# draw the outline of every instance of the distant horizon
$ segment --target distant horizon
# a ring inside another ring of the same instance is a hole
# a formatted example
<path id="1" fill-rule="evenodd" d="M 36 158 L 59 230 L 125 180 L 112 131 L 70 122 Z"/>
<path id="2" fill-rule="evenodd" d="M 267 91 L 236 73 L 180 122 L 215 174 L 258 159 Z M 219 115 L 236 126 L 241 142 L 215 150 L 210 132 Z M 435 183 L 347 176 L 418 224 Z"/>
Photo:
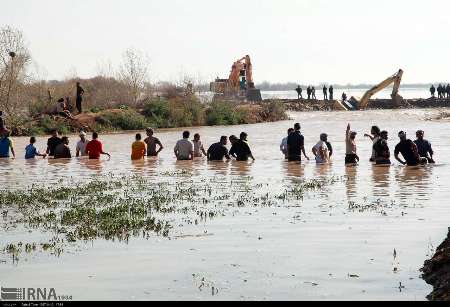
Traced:
<path id="1" fill-rule="evenodd" d="M 338 88 L 370 88 L 378 84 L 353 83 L 343 84 L 328 83 L 326 82 L 321 82 L 314 84 L 302 84 L 295 82 L 291 81 L 287 82 L 275 82 L 264 81 L 255 83 L 256 88 L 268 86 L 277 87 L 295 86 L 296 87 L 299 85 L 305 88 L 309 86 L 320 87 L 333 85 L 333 87 Z M 87 78 L 75 77 L 68 78 L 62 79 L 52 79 L 48 80 L 44 79 L 40 80 L 36 80 L 33 82 L 37 82 L 60 83 L 78 80 L 81 82 L 97 78 L 116 78 L 114 77 L 107 77 L 99 75 L 95 75 Z M 427 83 L 401 83 L 400 87 L 407 88 L 426 88 L 430 89 L 431 85 L 438 86 L 439 84 L 444 85 L 450 85 L 450 82 L 431 82 Z M 154 85 L 163 84 L 175 84 L 176 82 L 168 80 L 160 80 L 153 82 L 148 83 Z M 198 86 L 209 86 L 210 82 L 202 82 L 195 84 Z M 386 88 L 390 88 L 394 85 L 391 85 Z"/>

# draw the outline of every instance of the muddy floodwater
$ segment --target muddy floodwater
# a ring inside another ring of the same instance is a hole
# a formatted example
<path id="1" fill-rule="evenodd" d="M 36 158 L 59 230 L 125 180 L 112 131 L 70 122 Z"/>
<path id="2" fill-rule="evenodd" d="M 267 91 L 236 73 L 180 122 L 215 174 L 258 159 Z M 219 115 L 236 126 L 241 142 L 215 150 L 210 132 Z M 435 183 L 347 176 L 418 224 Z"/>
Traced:
<path id="1" fill-rule="evenodd" d="M 425 120 L 438 115 L 439 110 L 388 110 L 345 113 L 289 113 L 293 120 L 245 126 L 191 128 L 191 132 L 200 132 L 204 144 L 216 143 L 220 136 L 247 132 L 256 161 L 252 163 L 209 163 L 203 158 L 190 163 L 174 161 L 173 148 L 183 129 L 156 132 L 165 147 L 159 159 L 130 162 L 130 148 L 134 133 L 100 136 L 105 148 L 113 157 L 96 162 L 75 158 L 69 161 L 38 160 L 27 163 L 22 157 L 28 138 L 14 138 L 18 159 L 0 162 L 0 185 L 3 190 L 21 190 L 34 184 L 39 187 L 80 186 L 95 178 L 108 181 L 135 175 L 146 179 L 148 184 L 164 183 L 172 192 L 190 184 L 190 203 L 184 214 L 176 209 L 187 204 L 174 201 L 172 213 L 160 214 L 171 226 L 168 235 L 153 233 L 145 236 L 135 235 L 124 241 L 101 238 L 67 243 L 61 253 L 56 254 L 38 250 L 13 256 L 4 247 L 11 243 L 38 243 L 54 234 L 41 228 L 24 225 L 7 226 L 14 218 L 15 207 L 4 204 L 1 210 L 10 212 L 0 220 L 0 282 L 3 287 L 52 287 L 60 295 L 72 295 L 74 300 L 149 300 L 153 299 L 272 300 L 314 299 L 325 300 L 423 300 L 432 290 L 421 278 L 419 270 L 445 236 L 450 225 L 450 122 Z M 437 165 L 411 168 L 400 166 L 392 156 L 393 167 L 375 167 L 370 164 L 371 142 L 362 136 L 375 124 L 389 131 L 391 153 L 398 140 L 397 132 L 404 129 L 412 139 L 417 129 L 423 129 L 434 148 Z M 334 149 L 333 164 L 319 166 L 312 160 L 301 165 L 286 163 L 279 150 L 279 145 L 286 132 L 295 122 L 301 122 L 308 155 L 322 132 L 327 132 Z M 357 167 L 346 168 L 343 164 L 345 151 L 344 136 L 348 121 L 358 133 L 357 142 L 361 164 Z M 317 187 L 304 187 L 304 194 L 292 188 L 310 180 L 323 183 Z M 45 150 L 46 138 L 39 137 L 36 148 Z M 72 135 L 70 141 L 73 153 L 77 137 Z"/>

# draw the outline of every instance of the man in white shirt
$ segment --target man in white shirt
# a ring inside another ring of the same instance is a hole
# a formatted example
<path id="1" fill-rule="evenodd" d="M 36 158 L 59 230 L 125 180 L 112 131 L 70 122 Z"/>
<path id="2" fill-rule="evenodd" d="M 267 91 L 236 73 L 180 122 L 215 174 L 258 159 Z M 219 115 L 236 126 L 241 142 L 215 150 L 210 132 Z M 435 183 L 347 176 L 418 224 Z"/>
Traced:
<path id="1" fill-rule="evenodd" d="M 316 162 L 319 164 L 328 163 L 330 160 L 328 147 L 326 143 L 327 139 L 327 134 L 324 133 L 320 135 L 320 140 L 312 149 L 312 151 L 315 156 Z"/>
<path id="2" fill-rule="evenodd" d="M 284 155 L 286 160 L 287 158 L 288 160 L 288 154 L 287 145 L 288 137 L 285 137 L 282 141 L 280 145 L 280 150 Z M 289 136 L 290 133 L 294 132 L 294 129 L 289 127 L 287 135 Z"/>
<path id="3" fill-rule="evenodd" d="M 87 156 L 87 154 L 85 150 L 86 146 L 87 145 L 89 141 L 86 138 L 86 133 L 83 131 L 81 131 L 79 135 L 80 137 L 80 141 L 77 142 L 76 149 L 76 157 L 83 156 Z"/>
<path id="4" fill-rule="evenodd" d="M 184 131 L 183 134 L 183 139 L 179 140 L 176 144 L 174 148 L 174 152 L 176 157 L 177 157 L 177 160 L 193 160 L 194 154 L 194 150 L 192 142 L 189 141 L 190 133 L 189 131 Z"/>

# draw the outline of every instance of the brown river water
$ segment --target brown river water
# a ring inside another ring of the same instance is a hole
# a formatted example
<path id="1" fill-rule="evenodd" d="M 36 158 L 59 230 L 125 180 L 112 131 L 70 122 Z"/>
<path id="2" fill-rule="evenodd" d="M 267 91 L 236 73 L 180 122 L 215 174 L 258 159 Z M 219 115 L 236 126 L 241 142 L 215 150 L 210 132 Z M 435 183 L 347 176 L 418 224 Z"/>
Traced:
<path id="1" fill-rule="evenodd" d="M 158 159 L 139 162 L 130 162 L 130 148 L 135 133 L 104 135 L 100 137 L 112 158 L 95 162 L 75 158 L 69 161 L 38 160 L 27 163 L 22 157 L 29 138 L 14 138 L 18 159 L 0 161 L 0 186 L 9 189 L 24 188 L 32 184 L 53 185 L 59 182 L 84 181 L 96 176 L 136 174 L 158 181 L 160 172 L 189 170 L 196 179 L 208 181 L 220 178 L 225 182 L 246 178 L 250 184 L 262 184 L 267 191 L 281 191 L 300 179 L 343 177 L 348 179 L 311 193 L 303 200 L 283 206 L 233 208 L 232 213 L 195 225 L 185 225 L 174 229 L 169 238 L 155 236 L 149 239 L 132 238 L 128 243 L 97 240 L 82 243 L 57 257 L 42 253 L 26 256 L 15 264 L 6 253 L 0 251 L 0 284 L 4 287 L 54 287 L 58 293 L 72 295 L 74 300 L 143 300 L 156 299 L 269 300 L 273 299 L 366 300 L 382 299 L 397 300 L 423 300 L 432 290 L 421 278 L 419 270 L 445 236 L 450 225 L 450 153 L 449 122 L 424 120 L 438 114 L 439 110 L 385 110 L 345 113 L 334 112 L 290 113 L 290 121 L 240 126 L 190 128 L 192 133 L 199 132 L 205 145 L 217 142 L 220 136 L 247 132 L 256 161 L 252 163 L 209 163 L 204 159 L 188 162 L 175 162 L 173 148 L 183 129 L 157 131 L 157 135 L 166 147 Z M 368 162 L 371 151 L 371 141 L 362 137 L 375 123 L 389 132 L 391 153 L 398 140 L 397 132 L 404 129 L 412 139 L 417 129 L 423 129 L 434 148 L 437 165 L 411 168 L 401 166 L 393 159 L 392 167 L 376 167 Z M 279 145 L 286 132 L 296 122 L 301 122 L 309 157 L 320 133 L 327 132 L 334 149 L 333 164 L 319 166 L 312 160 L 301 165 L 286 163 L 279 150 Z M 358 133 L 357 141 L 360 166 L 347 168 L 343 165 L 345 151 L 344 136 L 348 121 Z M 9 231 L 1 230 L 0 247 L 12 241 L 39 238 L 39 230 L 25 231 L 18 229 Z M 366 210 L 350 210 L 349 203 L 378 204 Z M 36 146 L 44 151 L 47 138 L 39 137 Z M 71 136 L 71 148 L 75 147 L 77 136 Z"/>

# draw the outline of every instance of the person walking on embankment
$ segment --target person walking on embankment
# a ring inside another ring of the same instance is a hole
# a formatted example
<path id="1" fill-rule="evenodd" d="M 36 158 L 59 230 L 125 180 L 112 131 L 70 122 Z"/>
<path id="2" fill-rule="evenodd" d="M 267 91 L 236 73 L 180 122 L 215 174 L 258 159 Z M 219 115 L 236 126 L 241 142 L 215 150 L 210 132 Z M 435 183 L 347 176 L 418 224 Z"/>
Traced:
<path id="1" fill-rule="evenodd" d="M 76 85 L 76 107 L 78 111 L 79 115 L 80 114 L 82 113 L 82 100 L 83 102 L 84 89 L 81 87 L 80 82 L 77 82 Z"/>

